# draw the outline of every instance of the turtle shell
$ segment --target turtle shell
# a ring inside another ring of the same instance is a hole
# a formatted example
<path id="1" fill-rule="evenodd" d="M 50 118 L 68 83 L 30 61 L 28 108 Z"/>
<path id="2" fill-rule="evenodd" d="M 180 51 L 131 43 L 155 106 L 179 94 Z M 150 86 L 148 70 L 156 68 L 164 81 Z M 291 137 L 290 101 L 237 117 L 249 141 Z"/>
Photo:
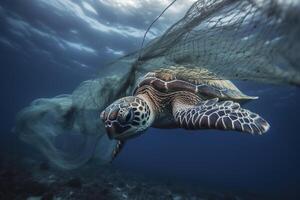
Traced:
<path id="1" fill-rule="evenodd" d="M 243 93 L 230 81 L 221 79 L 213 73 L 203 68 L 197 68 L 175 67 L 168 68 L 164 68 L 158 69 L 152 72 L 147 73 L 139 82 L 135 90 L 135 93 L 138 88 L 148 85 L 161 92 L 166 93 L 170 93 L 180 91 L 186 91 L 194 93 L 201 97 L 205 99 L 213 98 L 217 98 L 227 100 L 247 100 L 256 99 L 259 97 L 248 96 Z"/>

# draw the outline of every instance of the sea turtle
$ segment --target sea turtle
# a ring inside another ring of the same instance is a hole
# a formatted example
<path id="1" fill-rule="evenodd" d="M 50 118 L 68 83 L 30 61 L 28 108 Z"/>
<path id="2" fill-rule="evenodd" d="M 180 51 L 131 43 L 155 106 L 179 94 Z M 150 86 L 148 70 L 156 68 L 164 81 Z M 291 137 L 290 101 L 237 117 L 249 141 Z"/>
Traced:
<path id="1" fill-rule="evenodd" d="M 269 130 L 270 125 L 260 116 L 246 109 L 241 108 L 239 103 L 258 98 L 243 94 L 230 80 L 223 80 L 214 74 L 207 70 L 198 68 L 194 69 L 182 67 L 172 67 L 155 70 L 142 77 L 135 88 L 132 96 L 128 96 L 117 100 L 107 107 L 101 114 L 101 118 L 103 121 L 109 138 L 118 140 L 118 144 L 113 153 L 114 158 L 121 149 L 126 139 L 141 135 L 148 127 L 163 128 L 181 128 L 194 130 L 197 129 L 208 129 L 231 130 L 256 134 L 262 134 Z"/>

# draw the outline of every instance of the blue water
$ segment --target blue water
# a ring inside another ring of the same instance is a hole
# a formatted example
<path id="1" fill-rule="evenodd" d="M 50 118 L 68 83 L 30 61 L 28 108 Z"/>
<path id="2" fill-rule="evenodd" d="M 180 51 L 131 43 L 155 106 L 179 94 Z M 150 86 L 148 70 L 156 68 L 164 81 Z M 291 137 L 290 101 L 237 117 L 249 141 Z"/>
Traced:
<path id="1" fill-rule="evenodd" d="M 300 197 L 299 191 L 300 185 L 300 133 L 299 129 L 300 101 L 300 89 L 292 86 L 279 86 L 247 82 L 237 82 L 237 86 L 248 95 L 260 96 L 258 100 L 247 103 L 245 107 L 263 116 L 271 125 L 271 130 L 264 136 L 254 136 L 232 132 L 226 132 L 211 130 L 191 131 L 150 129 L 142 136 L 129 141 L 113 165 L 121 170 L 143 175 L 158 179 L 165 179 L 199 185 L 209 188 L 218 188 L 222 190 L 239 190 L 280 197 Z M 17 151 L 26 151 L 27 146 L 17 141 L 17 137 L 11 133 L 16 113 L 35 99 L 41 97 L 52 97 L 59 94 L 70 93 L 83 81 L 92 77 L 108 62 L 124 52 L 129 52 L 138 47 L 141 36 L 136 37 L 129 35 L 120 35 L 114 32 L 110 33 L 100 32 L 89 27 L 85 22 L 74 17 L 72 22 L 72 15 L 57 9 L 46 10 L 49 5 L 43 1 L 33 1 L 29 3 L 2 1 L 0 5 L 1 27 L 0 37 L 1 77 L 0 81 L 1 101 L 0 129 L 2 134 L 0 140 L 1 158 L 13 156 L 2 156 Z M 104 24 L 108 22 L 135 28 L 142 31 L 147 23 L 129 16 L 125 19 L 115 18 L 116 13 L 112 14 L 104 9 L 113 9 L 99 3 L 97 6 L 98 16 Z M 75 43 L 88 46 L 96 51 L 66 45 L 63 50 L 53 42 L 68 38 Z M 52 38 L 40 34 L 28 26 L 22 26 L 22 20 L 39 30 L 52 35 Z M 159 7 L 151 10 L 150 20 L 158 13 Z M 94 14 L 85 11 L 86 15 L 94 20 Z M 20 21 L 15 24 L 9 23 L 9 18 Z M 59 21 L 61 15 L 65 16 L 65 21 Z M 73 35 L 71 31 L 76 30 L 80 33 Z M 74 1 L 75 5 L 80 5 L 80 1 Z M 165 22 L 160 26 L 166 26 L 169 22 Z M 71 61 L 82 62 L 76 64 Z M 109 51 L 107 47 L 115 50 Z M 45 55 L 42 50 L 49 53 Z"/>

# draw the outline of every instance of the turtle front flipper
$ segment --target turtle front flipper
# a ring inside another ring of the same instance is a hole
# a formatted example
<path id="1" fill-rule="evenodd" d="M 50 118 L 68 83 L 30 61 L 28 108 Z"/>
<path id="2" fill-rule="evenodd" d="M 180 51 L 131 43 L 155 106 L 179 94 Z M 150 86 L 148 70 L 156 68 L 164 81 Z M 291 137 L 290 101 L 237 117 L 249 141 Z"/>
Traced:
<path id="1" fill-rule="evenodd" d="M 241 108 L 239 104 L 235 102 L 231 101 L 221 101 L 217 98 L 204 101 L 202 101 L 196 105 L 190 105 L 186 104 L 184 98 L 174 99 L 173 106 L 173 113 L 175 120 L 181 128 L 190 129 L 211 129 L 228 130 L 232 130 L 251 133 L 254 134 L 262 134 L 269 130 L 270 126 L 267 121 L 258 115 L 248 110 Z"/>
<path id="2" fill-rule="evenodd" d="M 125 143 L 124 141 L 118 140 L 118 141 L 112 153 L 111 157 L 111 161 L 109 162 L 113 162 L 113 161 L 117 156 L 123 148 Z"/>

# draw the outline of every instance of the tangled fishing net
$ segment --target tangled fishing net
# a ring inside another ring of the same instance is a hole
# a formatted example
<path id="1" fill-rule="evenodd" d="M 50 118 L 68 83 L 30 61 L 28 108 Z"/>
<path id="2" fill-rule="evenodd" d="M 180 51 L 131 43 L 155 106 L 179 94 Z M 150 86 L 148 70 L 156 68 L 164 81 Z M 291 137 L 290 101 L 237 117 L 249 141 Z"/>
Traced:
<path id="1" fill-rule="evenodd" d="M 172 26 L 161 36 L 151 41 L 140 51 L 125 56 L 106 67 L 106 73 L 102 72 L 97 79 L 85 81 L 70 95 L 59 96 L 51 99 L 38 99 L 18 114 L 17 118 L 16 131 L 23 140 L 36 146 L 43 152 L 45 156 L 58 166 L 65 168 L 75 168 L 94 158 L 102 163 L 108 162 L 111 158 L 111 153 L 117 141 L 108 140 L 99 117 L 100 112 L 110 103 L 117 98 L 131 93 L 138 77 L 142 74 L 157 68 L 174 66 L 178 65 L 193 68 L 205 68 L 216 74 L 222 79 L 248 80 L 280 84 L 300 85 L 300 2 L 291 0 L 287 1 L 279 0 L 275 1 L 249 0 L 199 0 L 193 4 L 184 17 Z M 77 140 L 76 148 L 72 147 Z"/>

